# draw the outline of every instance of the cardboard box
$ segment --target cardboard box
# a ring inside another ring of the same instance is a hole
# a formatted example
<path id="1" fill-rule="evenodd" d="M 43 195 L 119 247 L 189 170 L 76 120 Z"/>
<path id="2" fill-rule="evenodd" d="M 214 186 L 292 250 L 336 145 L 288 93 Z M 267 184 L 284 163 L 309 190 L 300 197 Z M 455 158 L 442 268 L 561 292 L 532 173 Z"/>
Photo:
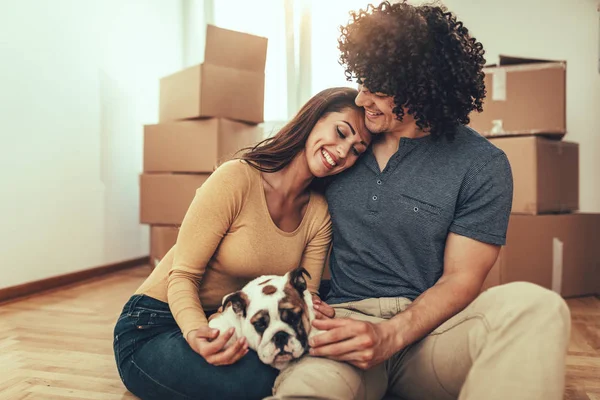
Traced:
<path id="1" fill-rule="evenodd" d="M 532 214 L 575 211 L 579 209 L 579 145 L 575 143 L 552 140 L 531 136 L 529 137 L 497 138 L 489 139 L 493 144 L 505 152 L 511 165 L 514 183 L 512 213 Z"/>
<path id="2" fill-rule="evenodd" d="M 208 24 L 207 29 L 204 63 L 179 71 L 160 80 L 160 110 L 159 122 L 204 117 L 220 117 L 255 123 L 263 122 L 264 94 L 267 42 L 266 38 L 223 29 Z"/>
<path id="3" fill-rule="evenodd" d="M 508 229 L 506 246 L 501 250 L 499 258 L 487 277 L 484 287 L 486 288 L 500 284 L 519 281 L 531 282 L 555 291 L 565 297 L 600 294 L 600 247 L 597 242 L 600 235 L 600 214 L 574 213 L 575 214 L 529 216 L 525 215 L 511 215 Z"/>
<path id="4" fill-rule="evenodd" d="M 151 264 L 154 265 L 164 257 L 171 248 L 175 245 L 179 231 L 179 226 L 151 226 L 150 231 L 150 256 Z"/>
<path id="5" fill-rule="evenodd" d="M 140 177 L 140 222 L 144 224 L 171 225 L 180 225 L 195 195 L 196 191 L 206 180 L 210 174 L 168 174 L 142 174 Z"/>
<path id="6" fill-rule="evenodd" d="M 251 125 L 218 118 L 182 121 L 144 126 L 144 172 L 212 172 L 220 164 L 230 159 L 240 149 L 251 146 L 259 142 L 263 136 L 263 130 L 261 126 Z"/>
<path id="7" fill-rule="evenodd" d="M 566 62 L 530 59 L 511 57 L 501 55 L 498 64 L 484 68 L 487 94 L 483 107 L 483 113 L 472 112 L 470 116 L 471 120 L 470 126 L 484 136 L 541 135 L 549 136 L 559 139 L 563 137 L 566 132 Z"/>

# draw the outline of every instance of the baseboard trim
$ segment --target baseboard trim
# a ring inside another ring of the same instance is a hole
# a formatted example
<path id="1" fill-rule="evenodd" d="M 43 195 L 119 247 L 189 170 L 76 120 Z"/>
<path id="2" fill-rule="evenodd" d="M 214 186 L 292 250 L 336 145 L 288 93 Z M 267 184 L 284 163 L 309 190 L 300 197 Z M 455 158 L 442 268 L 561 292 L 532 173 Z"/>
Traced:
<path id="1" fill-rule="evenodd" d="M 0 289 L 0 303 L 39 293 L 80 282 L 111 273 L 134 267 L 144 265 L 149 263 L 149 256 L 143 257 L 84 270 L 44 279 L 23 284 L 6 288 Z"/>

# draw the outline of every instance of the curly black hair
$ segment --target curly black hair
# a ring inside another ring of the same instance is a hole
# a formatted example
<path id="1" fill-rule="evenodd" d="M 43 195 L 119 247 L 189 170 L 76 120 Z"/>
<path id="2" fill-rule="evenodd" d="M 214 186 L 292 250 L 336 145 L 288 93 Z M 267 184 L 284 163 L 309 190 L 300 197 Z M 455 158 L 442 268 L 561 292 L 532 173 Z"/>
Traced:
<path id="1" fill-rule="evenodd" d="M 376 7 L 369 3 L 366 10 L 350 13 L 352 19 L 347 26 L 340 26 L 341 35 L 338 42 L 341 53 L 340 62 L 345 68 L 345 73 L 348 80 L 356 79 L 359 84 L 363 84 L 372 92 L 380 92 L 394 97 L 395 106 L 393 111 L 400 121 L 404 115 L 403 107 L 414 117 L 419 128 L 430 132 L 432 137 L 453 139 L 457 125 L 470 123 L 469 115 L 472 110 L 482 111 L 482 104 L 486 94 L 482 69 L 485 64 L 483 45 L 470 35 L 468 30 L 446 7 L 429 5 L 415 6 L 403 2 L 392 4 L 386 1 Z"/>

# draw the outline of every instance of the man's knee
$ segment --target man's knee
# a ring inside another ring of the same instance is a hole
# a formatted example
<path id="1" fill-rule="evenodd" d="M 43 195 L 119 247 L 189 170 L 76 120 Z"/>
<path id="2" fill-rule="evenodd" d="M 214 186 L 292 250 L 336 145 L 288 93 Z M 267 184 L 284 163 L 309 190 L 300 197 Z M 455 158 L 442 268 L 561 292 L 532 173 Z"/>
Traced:
<path id="1" fill-rule="evenodd" d="M 361 371 L 351 365 L 323 358 L 313 357 L 306 357 L 282 371 L 276 381 L 274 387 L 275 398 L 316 398 L 339 399 L 355 399 L 362 395 L 364 388 Z"/>
<path id="2" fill-rule="evenodd" d="M 544 325 L 544 329 L 554 330 L 554 332 L 568 336 L 570 332 L 570 328 L 571 320 L 569 308 L 564 299 L 559 294 L 535 284 L 526 282 L 514 282 L 490 289 L 494 289 L 501 294 L 503 306 L 507 309 L 507 313 L 527 324 L 549 323 Z"/>

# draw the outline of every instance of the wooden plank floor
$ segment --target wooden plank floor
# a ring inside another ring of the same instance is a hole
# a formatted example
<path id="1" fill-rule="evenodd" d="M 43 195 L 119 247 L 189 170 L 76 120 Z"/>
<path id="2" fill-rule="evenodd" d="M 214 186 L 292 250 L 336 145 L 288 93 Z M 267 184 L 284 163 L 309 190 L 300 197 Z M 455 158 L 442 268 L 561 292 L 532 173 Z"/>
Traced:
<path id="1" fill-rule="evenodd" d="M 45 400 L 64 399 L 96 399 L 100 400 L 135 399 L 124 387 L 118 377 L 112 351 L 112 329 L 122 306 L 150 271 L 150 267 L 139 267 L 110 275 L 93 281 L 0 305 L 0 400 L 41 399 Z M 573 325 L 568 361 L 567 384 L 565 400 L 600 400 L 600 297 L 587 297 L 567 300 L 572 311 Z"/>

